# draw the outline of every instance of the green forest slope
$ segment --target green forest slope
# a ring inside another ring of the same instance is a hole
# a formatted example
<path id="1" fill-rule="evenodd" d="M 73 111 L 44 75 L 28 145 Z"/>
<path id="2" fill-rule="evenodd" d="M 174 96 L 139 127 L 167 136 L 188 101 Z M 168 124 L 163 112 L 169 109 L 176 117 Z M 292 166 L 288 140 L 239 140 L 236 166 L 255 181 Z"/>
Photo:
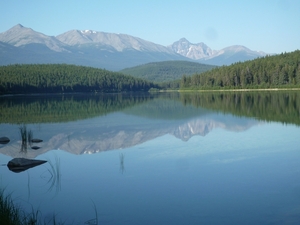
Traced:
<path id="1" fill-rule="evenodd" d="M 17 65 L 1 66 L 0 69 L 0 94 L 38 93 L 49 93 L 72 92 L 112 92 L 135 91 L 147 91 L 151 88 L 156 87 L 154 84 L 148 81 L 119 73 L 90 67 L 61 64 L 27 64 L 21 65 L 15 64 Z"/>
<path id="2" fill-rule="evenodd" d="M 201 73 L 212 69 L 216 67 L 211 65 L 202 64 L 194 62 L 186 61 L 166 61 L 162 62 L 154 62 L 134 67 L 121 70 L 120 72 L 125 74 L 155 82 L 165 82 L 172 81 L 180 79 L 184 75 L 189 76 L 197 73 Z"/>
<path id="3" fill-rule="evenodd" d="M 271 56 L 267 56 L 253 60 L 240 63 L 236 63 L 229 66 L 218 67 L 206 72 L 200 74 L 196 74 L 190 77 L 185 75 L 181 80 L 180 87 L 182 89 L 233 89 L 256 88 L 281 88 L 300 87 L 300 50 L 295 51 L 290 53 L 283 53 L 279 55 Z"/>

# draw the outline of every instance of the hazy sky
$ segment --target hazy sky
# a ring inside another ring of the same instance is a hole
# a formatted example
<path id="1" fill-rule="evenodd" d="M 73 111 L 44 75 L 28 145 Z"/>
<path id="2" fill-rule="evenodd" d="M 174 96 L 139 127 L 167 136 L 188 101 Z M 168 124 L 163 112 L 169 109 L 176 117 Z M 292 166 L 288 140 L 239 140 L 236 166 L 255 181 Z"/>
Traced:
<path id="1" fill-rule="evenodd" d="M 0 32 L 4 32 L 19 23 L 42 33 L 55 36 L 73 29 L 89 29 L 97 31 L 128 34 L 162 45 L 169 45 L 183 37 L 194 43 L 203 42 L 213 49 L 218 50 L 235 44 L 242 45 L 254 50 L 270 53 L 290 52 L 300 48 L 300 0 L 156 0 L 53 0 L 49 1 L 35 0 L 0 0 Z"/>

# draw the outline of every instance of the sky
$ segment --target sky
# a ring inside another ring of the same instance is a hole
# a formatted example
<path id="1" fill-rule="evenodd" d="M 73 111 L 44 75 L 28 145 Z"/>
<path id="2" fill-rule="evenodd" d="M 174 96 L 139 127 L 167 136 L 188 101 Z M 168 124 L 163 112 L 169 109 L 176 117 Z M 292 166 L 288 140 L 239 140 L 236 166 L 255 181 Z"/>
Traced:
<path id="1" fill-rule="evenodd" d="M 4 32 L 17 24 L 21 24 L 34 30 L 50 36 L 55 36 L 74 29 L 83 30 L 87 29 L 112 33 L 122 33 L 141 38 L 154 43 L 167 46 L 184 37 L 193 44 L 203 42 L 211 48 L 217 50 L 234 45 L 242 45 L 256 51 L 263 51 L 267 53 L 277 53 L 294 51 L 300 48 L 300 0 L 154 0 L 53 0 L 49 1 L 33 0 L 0 0 L 0 33 Z"/>

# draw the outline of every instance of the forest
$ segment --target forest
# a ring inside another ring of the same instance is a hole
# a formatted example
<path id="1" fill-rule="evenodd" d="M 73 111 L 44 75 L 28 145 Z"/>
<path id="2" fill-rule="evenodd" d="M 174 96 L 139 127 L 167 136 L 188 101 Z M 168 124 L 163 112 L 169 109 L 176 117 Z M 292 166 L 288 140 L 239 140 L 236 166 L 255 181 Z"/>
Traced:
<path id="1" fill-rule="evenodd" d="M 134 67 L 124 69 L 120 71 L 125 74 L 155 82 L 165 82 L 163 83 L 171 82 L 175 80 L 180 80 L 183 75 L 190 76 L 197 73 L 202 73 L 206 71 L 210 70 L 216 67 L 216 66 L 204 64 L 188 61 L 179 61 L 175 60 L 177 61 L 172 61 L 154 62 L 141 65 Z"/>
<path id="2" fill-rule="evenodd" d="M 61 64 L 15 64 L 17 65 L 0 66 L 0 94 L 12 94 L 35 93 L 53 93 L 76 92 L 118 92 L 141 91 L 147 91 L 151 88 L 158 87 L 154 84 L 152 82 L 115 72 L 89 67 Z"/>
<path id="3" fill-rule="evenodd" d="M 270 55 L 250 61 L 235 63 L 229 66 L 218 67 L 200 74 L 195 74 L 191 76 L 182 76 L 180 84 L 180 88 L 183 90 L 216 89 L 236 89 L 279 88 L 288 88 L 295 87 L 300 88 L 300 50 L 289 53 L 284 53 L 277 55 L 270 56 Z"/>

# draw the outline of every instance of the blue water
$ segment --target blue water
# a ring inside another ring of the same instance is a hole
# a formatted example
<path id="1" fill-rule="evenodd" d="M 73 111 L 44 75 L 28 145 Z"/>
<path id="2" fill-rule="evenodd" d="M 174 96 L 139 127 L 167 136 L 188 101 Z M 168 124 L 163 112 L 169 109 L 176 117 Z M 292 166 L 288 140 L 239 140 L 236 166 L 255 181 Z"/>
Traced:
<path id="1" fill-rule="evenodd" d="M 10 172 L 5 165 L 0 167 L 0 182 L 6 193 L 12 193 L 13 199 L 27 211 L 39 211 L 40 218 L 49 219 L 55 214 L 56 219 L 67 224 L 111 224 L 116 225 L 195 224 L 300 224 L 300 130 L 298 126 L 264 121 L 216 113 L 184 120 L 168 121 L 155 119 L 143 118 L 122 113 L 113 113 L 102 117 L 59 124 L 28 125 L 34 132 L 45 140 L 42 146 L 46 151 L 36 155 L 36 159 L 49 160 L 46 164 L 18 173 Z M 7 163 L 12 157 L 6 152 L 15 150 L 17 142 L 1 147 L 0 164 Z M 16 125 L 0 124 L 1 128 L 16 130 Z M 80 153 L 76 151 L 76 146 L 85 149 Z M 198 130 L 205 124 L 203 132 Z M 51 163 L 57 170 L 51 170 Z M 97 149 L 103 149 L 97 153 Z"/>

